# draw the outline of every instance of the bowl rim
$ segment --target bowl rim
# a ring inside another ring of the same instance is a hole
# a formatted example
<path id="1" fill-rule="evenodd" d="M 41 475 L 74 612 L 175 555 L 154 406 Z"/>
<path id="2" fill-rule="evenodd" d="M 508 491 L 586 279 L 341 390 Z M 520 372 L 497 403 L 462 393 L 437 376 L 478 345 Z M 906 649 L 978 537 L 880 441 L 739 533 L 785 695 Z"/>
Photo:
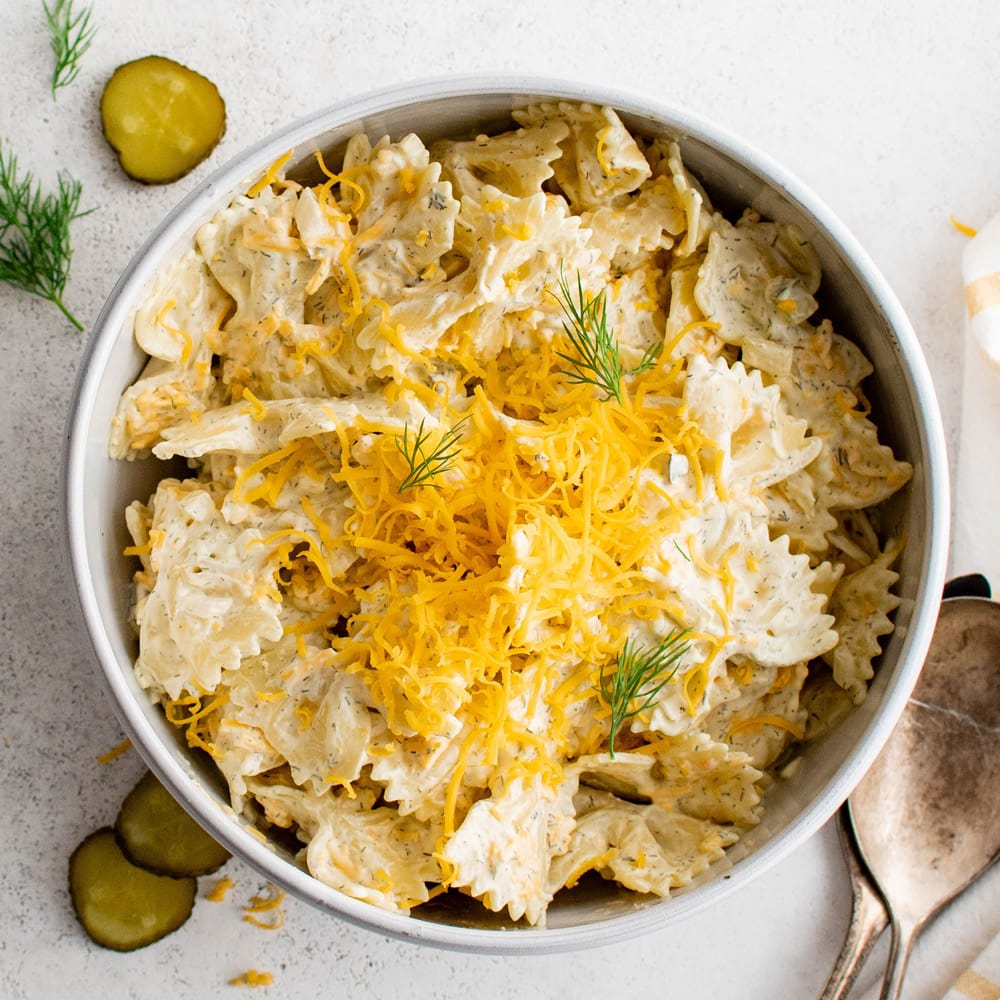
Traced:
<path id="1" fill-rule="evenodd" d="M 81 361 L 68 412 L 62 468 L 63 526 L 79 610 L 98 668 L 123 728 L 153 772 L 194 817 L 222 843 L 268 879 L 319 908 L 359 926 L 399 939 L 458 951 L 516 954 L 552 953 L 619 941 L 666 926 L 718 902 L 792 853 L 832 816 L 874 760 L 905 707 L 930 644 L 936 617 L 930 610 L 940 599 L 946 571 L 950 498 L 945 437 L 932 380 L 920 344 L 899 301 L 865 250 L 829 207 L 794 175 L 749 142 L 699 114 L 639 91 L 548 76 L 503 73 L 445 78 L 433 77 L 357 95 L 310 113 L 238 152 L 186 195 L 143 242 L 117 280 L 93 326 Z M 277 157 L 324 132 L 378 114 L 438 99 L 506 96 L 591 102 L 664 122 L 665 126 L 737 159 L 816 221 L 835 248 L 853 265 L 857 279 L 880 308 L 900 347 L 900 362 L 911 380 L 915 402 L 922 412 L 922 438 L 929 537 L 914 604 L 915 612 L 899 653 L 896 673 L 876 714 L 845 761 L 791 823 L 752 854 L 735 862 L 729 879 L 717 878 L 659 904 L 570 927 L 495 930 L 434 922 L 385 911 L 335 891 L 271 852 L 205 796 L 190 795 L 190 777 L 163 747 L 128 687 L 103 622 L 88 559 L 82 500 L 88 438 L 100 378 L 142 290 L 180 238 L 221 196 L 232 197 L 239 185 L 264 171 Z"/>

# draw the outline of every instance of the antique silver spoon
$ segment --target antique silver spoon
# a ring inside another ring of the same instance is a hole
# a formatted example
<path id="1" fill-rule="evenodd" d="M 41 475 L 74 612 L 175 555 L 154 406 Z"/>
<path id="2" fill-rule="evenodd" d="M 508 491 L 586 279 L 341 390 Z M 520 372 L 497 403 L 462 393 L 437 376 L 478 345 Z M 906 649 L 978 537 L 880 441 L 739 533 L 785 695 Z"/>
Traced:
<path id="1" fill-rule="evenodd" d="M 930 651 L 913 694 L 886 746 L 849 799 L 839 818 L 855 892 L 852 918 L 845 945 L 819 1000 L 838 1000 L 847 994 L 870 947 L 888 921 L 893 931 L 889 962 L 880 1000 L 897 999 L 913 942 L 929 919 L 987 869 L 1000 855 L 1000 650 L 1000 604 L 981 597 L 959 597 L 943 601 Z"/>

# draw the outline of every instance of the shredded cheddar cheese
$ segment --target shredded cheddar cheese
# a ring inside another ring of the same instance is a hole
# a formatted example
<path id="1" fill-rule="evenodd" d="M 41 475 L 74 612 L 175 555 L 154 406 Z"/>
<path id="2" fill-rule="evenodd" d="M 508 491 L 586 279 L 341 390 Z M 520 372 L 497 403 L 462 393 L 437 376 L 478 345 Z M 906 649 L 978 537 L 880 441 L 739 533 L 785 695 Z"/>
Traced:
<path id="1" fill-rule="evenodd" d="M 600 131 L 597 135 L 597 144 L 595 154 L 598 161 L 605 175 L 612 176 L 619 172 L 619 169 L 614 166 L 607 158 L 607 142 L 609 137 L 613 130 L 610 125 Z"/>
<path id="2" fill-rule="evenodd" d="M 194 344 L 192 336 L 184 329 L 168 324 L 165 319 L 166 314 L 173 310 L 177 303 L 171 298 L 163 306 L 156 318 L 157 323 L 181 341 L 180 363 L 186 364 L 192 353 Z"/>
<path id="3" fill-rule="evenodd" d="M 274 161 L 267 170 L 247 191 L 247 198 L 255 198 L 277 181 L 283 168 L 292 157 L 294 150 L 288 150 Z"/>
<path id="4" fill-rule="evenodd" d="M 966 236 L 971 238 L 977 236 L 977 229 L 960 221 L 953 215 L 950 215 L 950 220 L 954 228 L 959 232 Z"/>
<path id="5" fill-rule="evenodd" d="M 188 746 L 203 750 L 213 757 L 218 757 L 218 751 L 212 739 L 214 728 L 217 723 L 220 710 L 227 700 L 226 695 L 208 699 L 206 703 L 202 705 L 202 698 L 195 696 L 185 696 L 179 699 L 169 700 L 164 703 L 165 716 L 169 722 L 183 731 Z"/>
<path id="6" fill-rule="evenodd" d="M 217 903 L 223 901 L 230 890 L 234 888 L 234 880 L 229 876 L 224 876 L 216 881 L 213 885 L 205 894 L 204 898 L 209 901 Z"/>
<path id="7" fill-rule="evenodd" d="M 250 969 L 240 975 L 229 980 L 228 983 L 233 986 L 244 986 L 254 988 L 271 986 L 274 982 L 274 977 L 272 973 Z"/>
<path id="8" fill-rule="evenodd" d="M 244 386 L 242 390 L 242 396 L 251 404 L 243 411 L 250 414 L 255 420 L 259 421 L 265 419 L 267 412 L 267 407 L 254 393 Z"/>
<path id="9" fill-rule="evenodd" d="M 124 754 L 133 747 L 130 738 L 125 738 L 108 751 L 98 756 L 98 763 L 102 765 L 108 764 Z"/>
<path id="10" fill-rule="evenodd" d="M 285 916 L 282 907 L 285 897 L 284 891 L 269 883 L 263 890 L 254 896 L 244 908 L 243 920 L 261 929 L 272 931 L 280 929 L 284 924 Z"/>
<path id="11" fill-rule="evenodd" d="M 577 885 L 581 877 L 589 871 L 602 869 L 619 853 L 617 848 L 611 847 L 600 854 L 587 858 L 580 863 L 575 870 L 570 873 L 565 882 L 566 888 L 572 888 Z M 639 867 L 645 867 L 645 862 Z"/>
<path id="12" fill-rule="evenodd" d="M 772 726 L 784 730 L 790 734 L 797 740 L 802 740 L 805 736 L 804 730 L 799 726 L 784 717 L 772 715 L 758 715 L 735 722 L 730 726 L 728 732 L 730 736 L 740 732 L 765 726 Z"/>

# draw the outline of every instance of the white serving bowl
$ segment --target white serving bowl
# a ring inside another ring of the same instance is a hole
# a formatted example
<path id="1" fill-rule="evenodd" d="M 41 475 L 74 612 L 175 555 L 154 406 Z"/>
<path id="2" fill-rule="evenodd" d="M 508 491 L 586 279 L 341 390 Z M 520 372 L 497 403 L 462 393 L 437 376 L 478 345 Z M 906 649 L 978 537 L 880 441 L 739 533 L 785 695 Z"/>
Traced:
<path id="1" fill-rule="evenodd" d="M 695 116 L 655 99 L 589 85 L 534 78 L 512 77 L 435 81 L 361 97 L 315 114 L 250 148 L 201 184 L 157 228 L 122 275 L 95 325 L 71 409 L 64 468 L 69 548 L 82 611 L 102 675 L 128 734 L 151 768 L 178 799 L 217 839 L 279 886 L 329 912 L 385 934 L 447 948 L 499 953 L 539 953 L 604 944 L 678 921 L 725 896 L 789 854 L 831 816 L 870 765 L 897 720 L 915 682 L 930 641 L 945 575 L 949 505 L 944 441 L 932 384 L 917 340 L 900 305 L 862 248 L 827 208 L 796 179 L 744 141 Z M 508 126 L 511 108 L 553 97 L 614 106 L 631 129 L 641 134 L 668 134 L 679 141 L 685 163 L 730 218 L 746 205 L 775 220 L 795 223 L 819 253 L 823 267 L 822 308 L 840 331 L 858 342 L 876 368 L 865 388 L 873 401 L 881 438 L 914 466 L 913 482 L 886 507 L 884 531 L 909 539 L 899 566 L 901 603 L 867 700 L 834 730 L 807 746 L 798 770 L 768 791 L 763 822 L 747 834 L 705 877 L 666 900 L 643 898 L 615 888 L 556 897 L 544 928 L 510 927 L 478 906 L 404 918 L 347 897 L 309 876 L 283 847 L 269 841 L 232 812 L 220 776 L 187 749 L 132 676 L 137 642 L 128 622 L 132 565 L 121 553 L 128 542 L 122 511 L 133 498 L 147 498 L 165 472 L 158 460 L 128 463 L 108 458 L 109 428 L 119 395 L 137 377 L 145 359 L 132 339 L 131 320 L 156 272 L 190 243 L 197 227 L 241 192 L 282 153 L 294 147 L 294 163 L 307 164 L 316 150 L 328 151 L 331 164 L 349 136 L 362 129 L 373 139 L 415 132 L 426 140 Z"/>

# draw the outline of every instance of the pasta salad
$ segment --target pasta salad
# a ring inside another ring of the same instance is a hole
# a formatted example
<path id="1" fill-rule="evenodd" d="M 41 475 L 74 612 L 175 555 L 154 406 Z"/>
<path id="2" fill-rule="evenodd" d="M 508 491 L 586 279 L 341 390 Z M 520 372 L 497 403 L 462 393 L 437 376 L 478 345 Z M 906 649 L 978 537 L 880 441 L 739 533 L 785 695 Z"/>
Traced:
<path id="1" fill-rule="evenodd" d="M 910 479 L 911 467 L 880 442 L 860 385 L 872 368 L 857 346 L 818 316 L 819 258 L 797 230 L 751 213 L 727 221 L 684 165 L 674 141 L 633 136 L 612 108 L 554 101 L 518 109 L 509 132 L 433 142 L 354 135 L 336 166 L 317 156 L 320 182 L 306 185 L 284 174 L 284 160 L 198 230 L 193 245 L 160 274 L 134 321 L 135 339 L 151 360 L 120 401 L 109 444 L 116 458 L 186 459 L 188 474 L 167 478 L 126 510 L 135 573 L 136 677 L 190 743 L 211 755 L 228 784 L 234 808 L 266 829 L 294 831 L 309 872 L 349 896 L 405 914 L 445 891 L 462 892 L 533 926 L 555 896 L 592 872 L 637 892 L 664 896 L 702 874 L 758 820 L 775 764 L 811 732 L 804 691 L 820 680 L 860 703 L 897 601 L 892 592 L 901 540 L 881 537 L 877 507 Z"/>

